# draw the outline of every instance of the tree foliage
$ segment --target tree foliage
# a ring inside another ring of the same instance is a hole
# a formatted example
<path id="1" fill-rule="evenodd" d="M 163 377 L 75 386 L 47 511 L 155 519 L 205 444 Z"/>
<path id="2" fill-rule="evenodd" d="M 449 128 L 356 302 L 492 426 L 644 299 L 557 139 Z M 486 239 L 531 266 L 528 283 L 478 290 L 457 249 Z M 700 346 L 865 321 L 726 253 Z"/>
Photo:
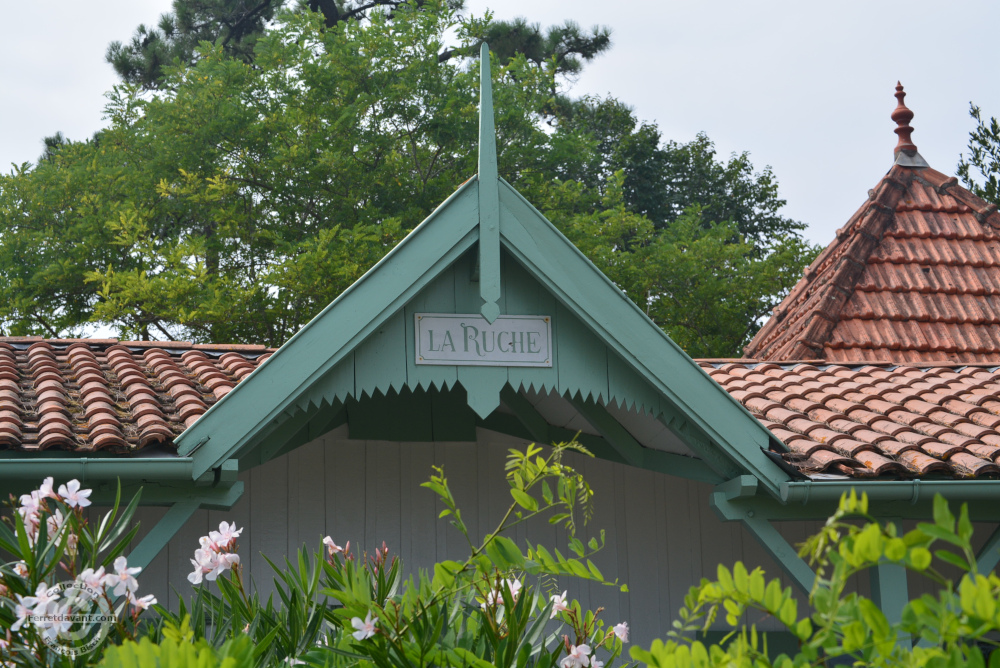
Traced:
<path id="1" fill-rule="evenodd" d="M 966 187 L 978 196 L 989 202 L 1000 205 L 1000 124 L 994 116 L 984 122 L 980 107 L 971 104 L 969 113 L 978 126 L 970 133 L 968 148 L 968 156 L 961 156 L 958 168 L 958 173 Z"/>
<path id="2" fill-rule="evenodd" d="M 498 26 L 489 19 L 460 18 L 448 2 L 394 6 L 391 12 L 372 10 L 365 21 L 343 21 L 329 29 L 324 14 L 304 10 L 279 12 L 272 26 L 255 37 L 252 62 L 231 53 L 224 43 L 202 44 L 192 62 L 164 69 L 161 91 L 151 93 L 138 83 L 121 84 L 108 95 L 107 127 L 87 142 L 51 138 L 38 165 L 25 164 L 0 179 L 0 325 L 7 335 L 74 336 L 104 325 L 125 338 L 168 338 L 280 345 L 378 260 L 476 170 L 478 82 L 472 58 L 439 57 L 449 40 L 467 50 Z M 520 190 L 689 353 L 701 356 L 736 356 L 765 315 L 790 288 L 815 251 L 800 239 L 801 225 L 780 216 L 776 182 L 768 169 L 757 173 L 744 153 L 722 162 L 704 135 L 687 144 L 662 142 L 657 127 L 638 122 L 629 108 L 614 99 L 571 101 L 552 94 L 567 61 L 520 54 L 496 67 L 495 100 L 500 173 Z"/>
<path id="3" fill-rule="evenodd" d="M 173 12 L 162 14 L 156 27 L 139 25 L 128 43 L 112 42 L 107 49 L 106 59 L 125 82 L 152 89 L 171 84 L 164 77 L 165 69 L 175 63 L 193 65 L 198 61 L 200 46 L 204 41 L 219 46 L 226 55 L 248 62 L 254 61 L 256 43 L 282 7 L 291 4 L 286 0 L 173 0 Z M 538 65 L 551 59 L 560 73 L 571 75 L 580 71 L 583 61 L 590 60 L 610 47 L 610 29 L 595 26 L 586 32 L 572 20 L 544 30 L 539 26 L 520 18 L 510 21 L 496 21 L 481 25 L 475 43 L 452 46 L 441 45 L 437 56 L 442 60 L 476 54 L 481 41 L 489 42 L 493 51 L 506 63 L 520 53 Z M 405 4 L 435 9 L 436 3 L 426 0 L 301 0 L 291 5 L 298 10 L 321 13 L 326 28 L 335 28 L 347 22 L 362 22 L 375 17 L 392 19 Z M 451 11 L 464 10 L 464 0 L 442 0 Z"/>

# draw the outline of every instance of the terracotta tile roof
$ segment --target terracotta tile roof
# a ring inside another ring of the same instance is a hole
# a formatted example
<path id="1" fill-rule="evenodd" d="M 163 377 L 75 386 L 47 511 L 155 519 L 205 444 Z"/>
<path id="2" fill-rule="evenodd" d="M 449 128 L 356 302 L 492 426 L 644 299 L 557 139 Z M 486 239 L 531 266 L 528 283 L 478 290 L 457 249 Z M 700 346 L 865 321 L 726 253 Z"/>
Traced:
<path id="1" fill-rule="evenodd" d="M 274 352 L 263 346 L 196 345 L 186 342 L 120 342 L 115 340 L 15 338 L 0 338 L 0 448 L 25 451 L 70 450 L 82 453 L 100 451 L 131 454 L 153 443 L 171 446 L 174 438 Z"/>
<path id="2" fill-rule="evenodd" d="M 942 365 L 923 367 L 884 365 L 829 365 L 761 363 L 741 360 L 732 362 L 700 361 L 700 365 L 792 451 L 784 457 L 804 474 L 833 473 L 858 478 L 940 476 L 954 478 L 1000 478 L 1000 366 L 989 367 Z"/>
<path id="3" fill-rule="evenodd" d="M 1000 216 L 993 207 L 956 184 L 956 180 L 934 170 L 894 165 L 864 204 L 817 259 L 745 350 L 747 357 L 771 360 L 810 359 L 850 362 L 868 361 L 980 363 L 1000 360 Z"/>
<path id="4" fill-rule="evenodd" d="M 1000 362 L 1000 216 L 995 205 L 986 203 L 945 175 L 928 167 L 911 140 L 913 114 L 904 104 L 903 86 L 896 84 L 897 106 L 891 116 L 897 125 L 896 164 L 869 194 L 869 199 L 837 233 L 835 240 L 822 252 L 744 351 L 746 357 L 776 361 L 813 358 L 842 362 L 885 361 L 920 364 L 937 361 L 964 363 Z"/>

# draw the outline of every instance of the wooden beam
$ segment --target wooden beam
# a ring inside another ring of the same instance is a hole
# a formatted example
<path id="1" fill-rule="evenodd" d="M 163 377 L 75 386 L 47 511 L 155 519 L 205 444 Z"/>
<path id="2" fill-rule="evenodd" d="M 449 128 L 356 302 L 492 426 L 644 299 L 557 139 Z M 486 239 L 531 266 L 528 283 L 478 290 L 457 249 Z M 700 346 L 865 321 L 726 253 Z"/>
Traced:
<path id="1" fill-rule="evenodd" d="M 869 573 L 871 588 L 871 599 L 881 610 L 891 625 L 901 622 L 903 609 L 909 601 L 906 568 L 902 565 L 897 563 L 883 562 L 870 568 Z"/>
<path id="2" fill-rule="evenodd" d="M 159 521 L 131 552 L 128 556 L 129 566 L 137 566 L 141 568 L 146 568 L 178 531 L 200 507 L 200 503 L 196 500 L 184 501 L 173 504 Z"/>
<path id="3" fill-rule="evenodd" d="M 630 465 L 640 467 L 644 465 L 645 457 L 644 453 L 646 449 L 602 406 L 592 401 L 586 401 L 576 398 L 570 398 L 571 402 L 577 410 L 621 456 Z"/>
<path id="4" fill-rule="evenodd" d="M 992 572 L 1000 561 L 1000 526 L 998 526 L 989 537 L 977 556 L 977 563 L 976 561 L 977 572 L 984 575 Z"/>
<path id="5" fill-rule="evenodd" d="M 508 384 L 500 392 L 501 401 L 509 408 L 523 425 L 532 439 L 537 443 L 550 444 L 550 426 L 545 419 L 530 402 L 529 400 Z"/>
<path id="6" fill-rule="evenodd" d="M 512 396 L 505 398 L 503 403 L 513 410 L 517 404 L 517 416 L 496 412 L 476 423 L 483 428 L 547 445 L 557 442 L 568 442 L 575 439 L 599 458 L 619 463 L 629 464 L 615 447 L 602 437 L 589 434 L 577 433 L 564 428 L 550 425 L 524 397 L 515 392 Z M 720 484 L 724 480 L 700 459 L 643 448 L 643 459 L 639 467 L 652 471 L 713 484 Z"/>
<path id="7" fill-rule="evenodd" d="M 732 488 L 727 488 L 723 491 L 714 491 L 710 496 L 710 505 L 723 520 L 732 521 L 740 521 L 766 551 L 806 594 L 811 592 L 816 576 L 812 569 L 797 553 L 795 549 L 776 529 L 766 515 L 758 514 L 752 509 L 747 510 L 727 499 L 727 493 L 732 494 Z"/>

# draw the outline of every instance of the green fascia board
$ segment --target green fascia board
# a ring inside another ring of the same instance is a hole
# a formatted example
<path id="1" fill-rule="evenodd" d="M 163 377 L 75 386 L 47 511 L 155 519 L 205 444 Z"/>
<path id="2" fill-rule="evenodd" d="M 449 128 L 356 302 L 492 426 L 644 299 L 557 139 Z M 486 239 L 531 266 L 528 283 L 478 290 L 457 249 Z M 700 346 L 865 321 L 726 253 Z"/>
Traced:
<path id="1" fill-rule="evenodd" d="M 193 453 L 195 478 L 213 468 L 253 441 L 255 437 L 295 402 L 297 398 L 424 288 L 432 280 L 478 241 L 478 182 L 471 178 L 381 260 L 298 332 L 275 353 L 177 438 L 178 453 L 182 455 Z M 202 447 L 194 448 L 209 437 Z"/>
<path id="2" fill-rule="evenodd" d="M 77 457 L 39 457 L 35 455 L 29 455 L 22 458 L 6 458 L 0 461 L 0 481 L 12 480 L 38 484 L 46 477 L 51 476 L 59 480 L 76 478 L 82 482 L 97 480 L 102 481 L 119 479 L 124 482 L 148 480 L 161 481 L 181 481 L 190 482 L 193 478 L 193 458 L 168 456 L 162 457 L 130 458 L 113 457 L 103 458 Z"/>
<path id="3" fill-rule="evenodd" d="M 716 383 L 560 232 L 507 182 L 501 179 L 500 195 L 502 243 L 506 249 L 570 310 L 643 378 L 672 404 L 714 444 L 744 473 L 755 475 L 770 494 L 778 496 L 780 483 L 788 481 L 788 475 L 761 452 L 772 444 L 773 437 L 751 413 Z M 699 454 L 714 468 L 723 468 L 711 449 L 700 448 Z"/>

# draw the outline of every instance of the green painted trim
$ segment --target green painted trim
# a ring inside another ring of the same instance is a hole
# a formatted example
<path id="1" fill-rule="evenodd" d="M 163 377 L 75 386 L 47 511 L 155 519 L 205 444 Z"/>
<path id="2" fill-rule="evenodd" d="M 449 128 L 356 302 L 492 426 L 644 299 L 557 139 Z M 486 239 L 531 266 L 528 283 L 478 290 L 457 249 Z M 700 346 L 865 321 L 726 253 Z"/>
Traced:
<path id="1" fill-rule="evenodd" d="M 794 503 L 785 504 L 769 496 L 761 495 L 745 498 L 737 498 L 730 501 L 730 505 L 741 508 L 741 512 L 752 511 L 756 514 L 776 521 L 825 520 L 837 510 L 840 494 L 815 494 L 811 498 Z M 873 491 L 877 493 L 869 494 L 869 514 L 880 519 L 913 519 L 925 521 L 933 515 L 933 493 L 922 492 L 916 500 L 903 493 L 891 497 L 877 484 L 873 490 L 866 489 L 866 484 L 853 485 L 858 493 Z M 977 522 L 1000 522 L 1000 493 L 996 496 L 982 495 L 978 498 L 969 498 L 975 494 L 964 494 L 960 480 L 957 485 L 948 488 L 952 496 L 945 495 L 952 502 L 968 502 L 970 519 Z M 913 489 L 904 481 L 898 481 L 906 490 Z M 840 491 L 850 491 L 850 486 Z M 975 480 L 963 484 L 975 484 Z"/>
<path id="2" fill-rule="evenodd" d="M 909 597 L 906 568 L 901 564 L 888 562 L 882 562 L 869 569 L 869 573 L 872 602 L 878 606 L 891 624 L 901 623 L 903 610 L 909 601 Z"/>
<path id="3" fill-rule="evenodd" d="M 493 323 L 500 314 L 499 300 L 501 296 L 500 241 L 497 154 L 489 50 L 485 42 L 481 47 L 480 70 L 480 93 L 481 97 L 480 112 L 478 169 L 479 193 L 479 271 L 480 295 L 483 301 L 480 311 L 489 323 Z"/>
<path id="4" fill-rule="evenodd" d="M 200 507 L 200 503 L 196 501 L 183 501 L 173 504 L 166 513 L 132 551 L 128 556 L 129 565 L 146 568 L 158 554 L 162 551 L 177 532 Z"/>
<path id="5" fill-rule="evenodd" d="M 59 480 L 76 478 L 82 483 L 95 480 L 113 480 L 120 479 L 124 481 L 146 480 L 165 481 L 173 480 L 182 481 L 192 481 L 193 462 L 191 458 L 184 457 L 98 458 L 83 457 L 65 458 L 40 457 L 36 455 L 20 459 L 6 459 L 0 466 L 0 480 L 27 481 L 36 485 L 49 475 Z"/>
<path id="6" fill-rule="evenodd" d="M 602 406 L 592 401 L 583 401 L 578 398 L 571 398 L 570 401 L 577 410 L 601 435 L 619 454 L 630 465 L 639 467 L 643 465 L 645 448 Z"/>
<path id="7" fill-rule="evenodd" d="M 772 436 L 743 406 L 716 383 L 548 221 L 508 183 L 500 179 L 501 238 L 505 248 L 547 289 L 628 365 L 706 436 L 707 446 L 689 441 L 689 445 L 725 479 L 748 472 L 758 478 L 769 493 L 777 495 L 780 484 L 789 476 L 760 451 L 770 445 Z"/>
<path id="8" fill-rule="evenodd" d="M 202 508 L 214 510 L 229 510 L 242 496 L 245 484 L 241 481 L 209 487 L 199 486 L 192 481 L 181 481 L 161 483 L 145 481 L 123 481 L 121 483 L 121 494 L 122 504 L 129 501 L 140 492 L 139 506 L 171 506 L 183 502 L 198 502 Z M 90 499 L 95 507 L 108 507 L 114 503 L 118 486 L 118 480 L 91 481 L 88 485 L 92 490 Z M 0 492 L 5 495 L 9 492 L 24 493 L 36 487 L 38 482 L 32 481 L 23 481 L 24 486 L 16 488 L 3 488 Z"/>
<path id="9" fill-rule="evenodd" d="M 986 574 L 992 572 L 1000 561 L 1000 525 L 992 533 L 977 555 L 977 561 L 976 565 L 978 574 Z"/>
<path id="10" fill-rule="evenodd" d="M 816 575 L 806 562 L 798 554 L 794 547 L 776 530 L 767 517 L 759 515 L 752 509 L 748 510 L 735 504 L 726 498 L 729 490 L 712 492 L 709 499 L 710 505 L 724 521 L 741 521 L 743 525 L 757 540 L 764 549 L 792 579 L 798 587 L 808 594 L 812 591 Z"/>
<path id="11" fill-rule="evenodd" d="M 504 399 L 506 405 L 518 414 L 512 415 L 495 412 L 486 418 L 478 420 L 477 424 L 485 429 L 546 445 L 554 443 L 571 441 L 575 438 L 598 458 L 622 464 L 630 464 L 607 440 L 599 436 L 575 432 L 548 424 L 544 419 L 525 398 L 516 393 L 517 399 L 508 394 L 511 401 Z M 648 470 L 716 485 L 723 481 L 706 463 L 694 458 L 641 447 L 643 451 L 643 458 L 638 466 Z"/>
<path id="12" fill-rule="evenodd" d="M 330 431 L 339 427 L 347 422 L 347 411 L 338 401 L 338 406 L 332 407 L 326 407 L 316 414 L 290 438 L 276 450 L 269 450 L 269 457 L 265 459 L 265 451 L 261 453 L 262 463 L 282 456 L 321 437 Z"/>
<path id="13" fill-rule="evenodd" d="M 715 491 L 724 494 L 727 501 L 731 501 L 735 499 L 742 498 L 751 497 L 755 495 L 758 487 L 758 480 L 752 476 L 744 475 L 735 478 L 716 486 Z"/>
<path id="14" fill-rule="evenodd" d="M 952 501 L 1000 501 L 1000 480 L 915 480 L 876 481 L 856 480 L 840 482 L 817 482 L 809 481 L 784 483 L 780 489 L 780 500 L 790 505 L 807 504 L 815 502 L 836 502 L 845 493 L 849 494 L 852 489 L 866 493 L 870 501 L 907 501 L 913 504 L 932 499 L 937 493 Z"/>
<path id="15" fill-rule="evenodd" d="M 177 438 L 178 453 L 185 455 L 206 436 L 212 436 L 194 455 L 194 477 L 224 462 L 249 443 L 274 419 L 295 403 L 297 399 L 464 253 L 478 240 L 478 183 L 470 179 L 387 255 L 286 343 L 271 357 Z"/>
<path id="16" fill-rule="evenodd" d="M 508 384 L 500 391 L 500 397 L 502 401 L 514 414 L 523 425 L 528 433 L 528 437 L 538 443 L 551 443 L 550 436 L 551 427 L 543 416 L 534 407 L 529 400 Z"/>

